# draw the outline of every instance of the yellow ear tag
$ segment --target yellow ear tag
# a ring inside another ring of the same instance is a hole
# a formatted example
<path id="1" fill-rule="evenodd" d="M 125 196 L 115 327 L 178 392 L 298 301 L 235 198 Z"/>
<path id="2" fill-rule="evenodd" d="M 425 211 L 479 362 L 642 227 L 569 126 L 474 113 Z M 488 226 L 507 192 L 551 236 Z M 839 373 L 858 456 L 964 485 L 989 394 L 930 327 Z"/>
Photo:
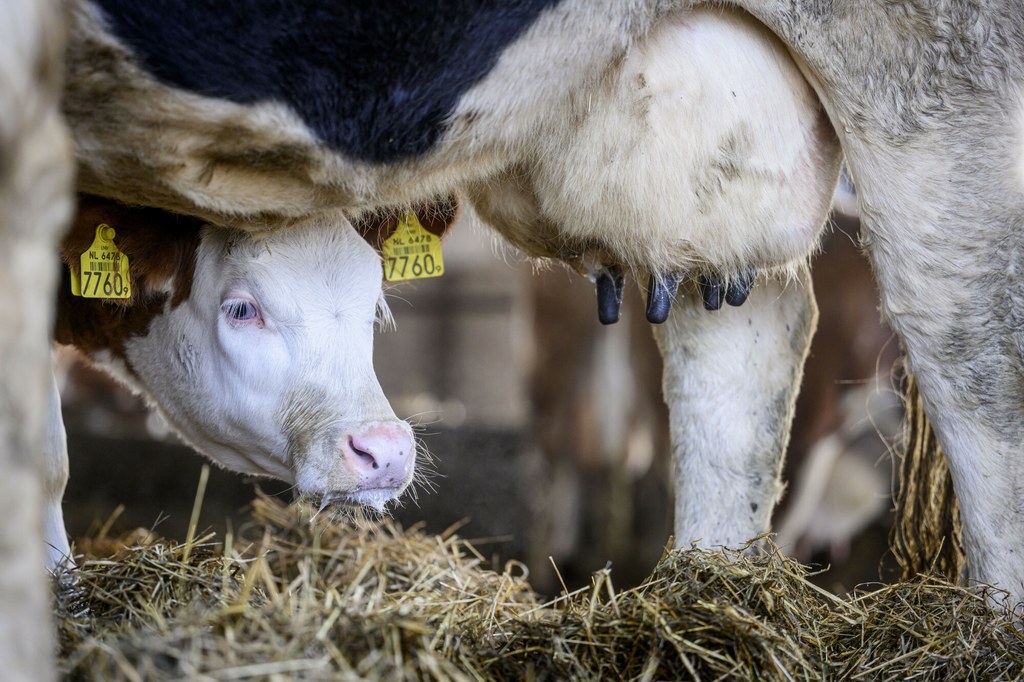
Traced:
<path id="1" fill-rule="evenodd" d="M 408 211 L 399 219 L 397 230 L 383 242 L 382 249 L 384 261 L 385 279 L 390 282 L 436 277 L 441 276 L 444 270 L 440 238 L 426 230 L 413 212 Z"/>
<path id="2" fill-rule="evenodd" d="M 107 224 L 99 224 L 96 229 L 96 233 L 93 243 L 81 257 L 81 273 L 78 278 L 72 271 L 72 293 L 87 298 L 124 299 L 131 298 L 129 260 L 114 244 L 115 230 Z"/>

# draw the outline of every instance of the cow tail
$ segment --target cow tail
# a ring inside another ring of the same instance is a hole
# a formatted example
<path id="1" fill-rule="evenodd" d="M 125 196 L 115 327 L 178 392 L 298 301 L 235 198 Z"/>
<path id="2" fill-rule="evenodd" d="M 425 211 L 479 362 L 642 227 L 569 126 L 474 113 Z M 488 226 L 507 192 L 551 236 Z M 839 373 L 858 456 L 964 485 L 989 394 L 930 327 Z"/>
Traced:
<path id="1" fill-rule="evenodd" d="M 956 583 L 964 578 L 965 560 L 959 508 L 946 459 L 925 412 L 915 379 L 909 372 L 905 372 L 902 384 L 905 401 L 905 413 L 899 483 L 895 503 L 896 516 L 891 539 L 892 552 L 902 571 L 901 579 L 907 580 L 922 574 L 938 575 Z"/>

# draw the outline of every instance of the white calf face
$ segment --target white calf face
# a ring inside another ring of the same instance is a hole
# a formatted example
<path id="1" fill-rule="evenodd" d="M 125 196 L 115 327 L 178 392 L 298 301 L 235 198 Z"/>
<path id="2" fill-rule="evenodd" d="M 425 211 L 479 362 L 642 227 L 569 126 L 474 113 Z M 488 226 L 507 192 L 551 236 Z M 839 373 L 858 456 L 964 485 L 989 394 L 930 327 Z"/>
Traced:
<path id="1" fill-rule="evenodd" d="M 274 476 L 296 484 L 301 491 L 330 499 L 346 499 L 381 507 L 410 484 L 416 451 L 409 426 L 395 417 L 380 388 L 371 363 L 374 326 L 382 299 L 380 257 L 346 222 L 342 224 L 308 224 L 260 236 L 207 227 L 203 231 L 190 298 L 153 320 L 148 335 L 130 340 L 125 347 L 126 357 L 141 389 L 192 446 L 227 467 L 245 473 Z"/>

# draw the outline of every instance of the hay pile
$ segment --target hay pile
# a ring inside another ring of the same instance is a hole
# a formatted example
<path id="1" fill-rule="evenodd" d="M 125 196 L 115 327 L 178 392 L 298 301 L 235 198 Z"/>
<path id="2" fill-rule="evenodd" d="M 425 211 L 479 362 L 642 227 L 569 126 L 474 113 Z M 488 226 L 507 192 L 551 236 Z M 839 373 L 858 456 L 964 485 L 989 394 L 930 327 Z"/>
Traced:
<path id="1" fill-rule="evenodd" d="M 102 541 L 81 547 L 89 557 L 57 593 L 62 669 L 70 678 L 114 680 L 169 679 L 341 679 L 504 679 L 736 679 L 763 680 L 824 679 L 1009 680 L 1024 677 L 1024 636 L 986 606 L 986 593 L 931 580 L 904 583 L 842 600 L 807 583 L 805 568 L 777 557 L 746 558 L 696 550 L 668 552 L 648 581 L 637 589 L 616 592 L 608 572 L 596 573 L 590 588 L 542 605 L 515 564 L 501 574 L 481 568 L 482 558 L 455 535 L 431 536 L 365 520 L 336 524 L 262 497 L 254 503 L 253 525 L 215 545 L 206 536 L 179 545 L 138 533 L 120 546 Z"/>

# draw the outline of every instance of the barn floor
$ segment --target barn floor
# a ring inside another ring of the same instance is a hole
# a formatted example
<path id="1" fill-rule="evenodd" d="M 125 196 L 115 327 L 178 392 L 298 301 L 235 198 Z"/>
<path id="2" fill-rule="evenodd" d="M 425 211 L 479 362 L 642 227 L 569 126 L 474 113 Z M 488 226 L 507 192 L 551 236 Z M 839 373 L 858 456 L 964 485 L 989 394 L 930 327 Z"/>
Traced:
<path id="1" fill-rule="evenodd" d="M 597 571 L 589 586 L 545 603 L 532 591 L 520 564 L 510 563 L 501 573 L 484 569 L 485 558 L 454 534 L 439 536 L 357 518 L 311 517 L 308 510 L 265 497 L 255 500 L 250 520 L 216 543 L 201 534 L 177 544 L 143 532 L 113 540 L 100 536 L 77 546 L 88 558 L 56 589 L 62 671 L 71 679 L 133 680 L 150 679 L 228 680 L 355 679 L 714 679 L 765 680 L 824 679 L 1009 680 L 1024 677 L 1024 635 L 987 607 L 985 593 L 926 579 L 839 598 L 809 583 L 801 565 L 773 556 L 750 558 L 695 550 L 666 553 L 648 580 L 632 590 L 618 590 L 609 571 Z"/>

